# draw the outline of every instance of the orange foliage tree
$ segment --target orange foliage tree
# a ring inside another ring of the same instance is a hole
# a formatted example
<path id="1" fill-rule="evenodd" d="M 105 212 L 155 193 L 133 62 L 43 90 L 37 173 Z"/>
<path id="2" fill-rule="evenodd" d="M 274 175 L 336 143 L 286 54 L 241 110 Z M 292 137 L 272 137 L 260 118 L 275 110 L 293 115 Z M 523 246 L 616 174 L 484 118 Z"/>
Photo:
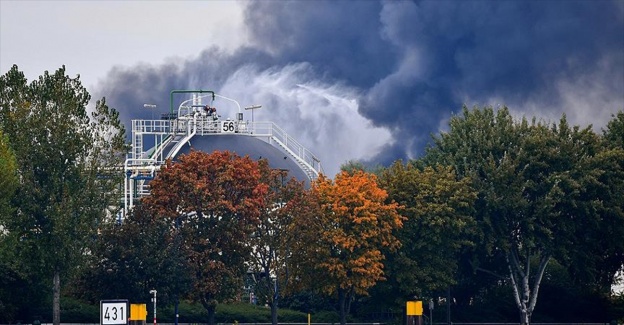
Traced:
<path id="1" fill-rule="evenodd" d="M 209 154 L 193 150 L 189 155 L 180 156 L 179 162 L 168 161 L 156 178 L 151 182 L 151 195 L 144 199 L 143 205 L 159 217 L 167 218 L 170 222 L 175 244 L 186 262 L 185 271 L 191 276 L 192 288 L 188 294 L 189 298 L 201 303 L 209 313 L 209 322 L 213 325 L 216 304 L 236 298 L 243 286 L 243 278 L 246 273 L 245 262 L 250 252 L 248 239 L 259 219 L 260 211 L 262 211 L 268 186 L 262 182 L 258 163 L 247 157 L 240 157 L 233 153 L 226 151 Z"/>
<path id="2" fill-rule="evenodd" d="M 309 276 L 324 292 L 338 297 L 340 312 L 341 324 L 345 324 L 351 301 L 356 294 L 366 295 L 368 290 L 379 281 L 384 280 L 384 256 L 382 249 L 387 248 L 391 250 L 397 248 L 400 244 L 392 233 L 401 227 L 403 218 L 397 213 L 398 203 L 386 203 L 387 193 L 378 186 L 376 176 L 362 171 L 349 172 L 343 171 L 337 175 L 334 182 L 322 175 L 313 183 L 310 194 L 314 197 L 307 202 L 318 206 L 316 212 L 310 210 L 297 215 L 296 227 L 300 241 L 296 254 L 302 254 L 299 259 L 300 268 L 305 266 Z"/>

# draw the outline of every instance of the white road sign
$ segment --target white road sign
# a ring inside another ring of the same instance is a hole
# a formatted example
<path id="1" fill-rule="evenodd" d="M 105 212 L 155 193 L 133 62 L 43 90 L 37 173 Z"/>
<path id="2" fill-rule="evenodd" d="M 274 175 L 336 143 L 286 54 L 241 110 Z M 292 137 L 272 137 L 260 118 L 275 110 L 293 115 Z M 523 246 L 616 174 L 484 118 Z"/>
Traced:
<path id="1" fill-rule="evenodd" d="M 129 305 L 127 300 L 103 300 L 100 302 L 101 308 L 100 315 L 101 313 L 100 322 L 101 325 L 127 325 L 128 321 Z"/>

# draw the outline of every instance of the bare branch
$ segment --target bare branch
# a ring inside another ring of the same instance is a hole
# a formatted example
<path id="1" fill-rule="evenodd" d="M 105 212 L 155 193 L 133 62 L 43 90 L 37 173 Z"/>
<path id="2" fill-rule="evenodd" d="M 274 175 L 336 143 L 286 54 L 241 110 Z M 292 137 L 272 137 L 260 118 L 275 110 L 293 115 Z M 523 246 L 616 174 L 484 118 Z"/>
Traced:
<path id="1" fill-rule="evenodd" d="M 492 275 L 502 280 L 506 280 L 510 278 L 506 276 L 502 276 L 496 273 L 489 270 L 478 267 L 477 266 L 476 270 L 479 271 Z"/>

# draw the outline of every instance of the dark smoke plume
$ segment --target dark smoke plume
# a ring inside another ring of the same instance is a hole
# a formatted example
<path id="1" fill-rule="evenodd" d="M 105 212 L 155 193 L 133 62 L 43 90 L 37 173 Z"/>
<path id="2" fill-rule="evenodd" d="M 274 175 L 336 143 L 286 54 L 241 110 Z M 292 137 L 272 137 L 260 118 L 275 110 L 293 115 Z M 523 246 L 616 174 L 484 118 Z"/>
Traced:
<path id="1" fill-rule="evenodd" d="M 255 120 L 273 120 L 320 157 L 328 175 L 333 176 L 341 164 L 352 159 L 387 165 L 397 159 L 413 158 L 421 155 L 432 135 L 444 130 L 449 117 L 464 105 L 506 105 L 518 116 L 536 117 L 555 122 L 564 112 L 573 124 L 603 126 L 613 113 L 624 108 L 624 0 L 567 1 L 450 1 L 256 1 L 247 3 L 245 19 L 252 43 L 230 54 L 209 46 L 195 58 L 168 62 L 159 66 L 142 65 L 113 69 L 98 90 L 112 106 L 121 110 L 124 119 L 149 118 L 151 113 L 142 108 L 144 103 L 158 104 L 159 112 L 169 111 L 169 92 L 173 89 L 210 89 L 239 101 L 242 105 L 261 103 L 264 107 L 256 112 Z"/>

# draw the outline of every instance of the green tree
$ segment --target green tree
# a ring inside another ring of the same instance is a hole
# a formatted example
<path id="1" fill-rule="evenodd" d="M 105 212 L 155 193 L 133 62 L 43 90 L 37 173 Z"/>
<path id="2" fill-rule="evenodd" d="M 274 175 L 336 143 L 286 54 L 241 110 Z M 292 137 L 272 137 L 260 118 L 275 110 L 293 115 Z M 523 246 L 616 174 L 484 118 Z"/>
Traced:
<path id="1" fill-rule="evenodd" d="M 351 303 L 356 294 L 366 295 L 369 289 L 379 281 L 384 280 L 383 248 L 394 249 L 400 245 L 394 235 L 394 231 L 402 226 L 402 218 L 397 212 L 397 203 L 386 203 L 387 193 L 378 186 L 376 176 L 362 171 L 355 171 L 351 174 L 344 171 L 337 175 L 334 182 L 322 175 L 315 181 L 311 190 L 315 199 L 310 201 L 318 204 L 317 213 L 310 218 L 308 213 L 296 216 L 301 234 L 297 261 L 305 265 L 308 273 L 324 274 L 323 279 L 308 275 L 307 279 L 314 281 L 312 287 L 317 286 L 327 294 L 337 295 L 341 324 L 345 324 Z"/>
<path id="2" fill-rule="evenodd" d="M 615 147 L 624 148 L 624 111 L 620 111 L 616 114 L 614 114 L 612 120 L 609 121 L 606 128 L 603 133 L 605 139 L 610 147 Z"/>
<path id="3" fill-rule="evenodd" d="M 118 152 L 124 151 L 123 138 L 124 132 L 115 111 L 106 106 L 104 99 L 97 101 L 92 121 L 88 114 L 87 105 L 91 97 L 80 81 L 79 77 L 73 78 L 65 75 L 65 67 L 60 68 L 53 75 L 46 72 L 36 80 L 28 84 L 16 65 L 9 72 L 0 78 L 0 124 L 11 140 L 11 146 L 16 156 L 20 185 L 14 197 L 15 213 L 2 223 L 8 234 L 21 244 L 15 247 L 16 256 L 21 256 L 20 267 L 28 276 L 52 279 L 53 313 L 53 324 L 60 324 L 61 276 L 68 277 L 81 266 L 90 242 L 96 233 L 98 226 L 107 216 L 107 208 L 114 205 L 116 180 L 102 175 L 109 175 L 112 167 L 121 163 L 108 158 L 121 156 Z M 114 138 L 117 142 L 111 143 Z"/>
<path id="4" fill-rule="evenodd" d="M 575 275 L 586 275 L 581 277 L 576 277 L 577 283 L 590 283 L 595 285 L 596 289 L 605 294 L 610 294 L 610 288 L 617 281 L 615 277 L 618 270 L 624 270 L 624 242 L 619 238 L 624 238 L 624 181 L 624 112 L 618 111 L 609 122 L 603 133 L 601 151 L 590 161 L 590 167 L 595 170 L 595 179 L 591 193 L 596 199 L 595 204 L 585 208 L 597 210 L 601 217 L 598 223 L 591 223 L 586 228 L 591 232 L 583 232 L 584 237 L 592 236 L 588 243 L 591 247 L 591 251 L 580 251 L 579 255 L 584 259 L 573 262 L 579 267 L 574 270 Z M 587 263 L 590 267 L 584 269 L 577 263 Z"/>
<path id="5" fill-rule="evenodd" d="M 388 274 L 391 279 L 385 298 L 394 295 L 402 304 L 414 296 L 423 297 L 432 297 L 434 292 L 444 290 L 455 282 L 460 252 L 467 247 L 474 245 L 473 238 L 476 224 L 473 218 L 474 203 L 477 194 L 471 187 L 471 180 L 466 177 L 459 179 L 452 167 L 441 166 L 420 168 L 414 163 L 403 164 L 399 160 L 381 173 L 380 184 L 388 193 L 389 199 L 400 204 L 399 213 L 406 218 L 401 229 L 397 230 L 396 237 L 401 241 L 401 247 L 394 253 L 388 255 Z"/>
<path id="6" fill-rule="evenodd" d="M 249 239 L 259 218 L 269 186 L 261 182 L 259 164 L 248 157 L 242 158 L 228 151 L 209 154 L 193 150 L 190 154 L 179 157 L 179 162 L 169 161 L 151 183 L 151 195 L 143 199 L 142 203 L 151 214 L 167 220 L 179 237 L 179 248 L 191 275 L 191 288 L 187 295 L 192 299 L 201 303 L 208 312 L 210 324 L 215 324 L 214 314 L 217 303 L 230 301 L 238 296 L 243 287 L 243 278 L 247 271 L 245 264 L 250 252 Z"/>
<path id="7" fill-rule="evenodd" d="M 535 307 L 543 274 L 552 257 L 568 265 L 580 262 L 586 247 L 579 247 L 575 242 L 582 238 L 593 237 L 600 233 L 599 223 L 613 211 L 613 205 L 603 203 L 606 193 L 599 193 L 607 187 L 604 177 L 612 172 L 599 166 L 607 161 L 612 165 L 617 161 L 603 156 L 600 138 L 588 128 L 570 127 L 564 116 L 558 124 L 539 123 L 533 120 L 530 124 L 525 118 L 515 122 L 506 107 L 495 112 L 492 108 L 468 110 L 465 106 L 462 116 L 452 116 L 449 132 L 434 138 L 435 146 L 429 149 L 424 161 L 431 165 L 438 164 L 453 166 L 458 170 L 460 175 L 470 176 L 477 191 L 476 215 L 484 242 L 485 251 L 491 258 L 501 258 L 508 269 L 507 282 L 513 290 L 515 302 L 519 310 L 521 323 L 527 324 Z"/>
<path id="8" fill-rule="evenodd" d="M 19 185 L 17 160 L 10 146 L 8 137 L 0 130 L 0 321 L 11 323 L 20 318 L 30 308 L 44 302 L 35 293 L 44 289 L 29 272 L 20 266 L 21 256 L 13 249 L 21 244 L 18 237 L 8 235 L 6 224 L 16 211 L 14 206 L 15 192 Z"/>
<path id="9" fill-rule="evenodd" d="M 189 270 L 178 250 L 176 231 L 165 219 L 156 217 L 148 212 L 143 205 L 138 204 L 120 224 L 111 223 L 100 227 L 100 233 L 91 251 L 89 264 L 79 278 L 72 282 L 71 295 L 96 305 L 104 297 L 131 297 L 136 301 L 149 301 L 151 296 L 147 293 L 152 289 L 158 289 L 158 303 L 163 306 L 176 302 L 178 295 L 188 291 L 190 279 Z"/>
<path id="10" fill-rule="evenodd" d="M 0 220 L 3 220 L 11 215 L 11 200 L 18 185 L 17 170 L 17 162 L 14 153 L 10 146 L 8 136 L 5 135 L 0 127 Z"/>
<path id="11" fill-rule="evenodd" d="M 11 216 L 13 208 L 11 204 L 11 200 L 18 185 L 17 170 L 17 164 L 15 156 L 10 147 L 8 138 L 2 131 L 0 127 L 0 220 L 5 220 Z M 17 285 L 21 280 L 19 274 L 11 262 L 12 258 L 3 254 L 12 243 L 9 243 L 4 233 L 4 225 L 0 222 L 0 280 L 0 315 L 4 315 L 0 320 L 8 321 L 12 321 L 15 315 L 17 306 L 11 296 L 12 287 Z"/>
<path id="12" fill-rule="evenodd" d="M 341 171 L 344 171 L 350 174 L 352 174 L 358 171 L 368 171 L 366 167 L 362 162 L 355 160 L 349 160 L 341 165 L 340 168 Z"/>

